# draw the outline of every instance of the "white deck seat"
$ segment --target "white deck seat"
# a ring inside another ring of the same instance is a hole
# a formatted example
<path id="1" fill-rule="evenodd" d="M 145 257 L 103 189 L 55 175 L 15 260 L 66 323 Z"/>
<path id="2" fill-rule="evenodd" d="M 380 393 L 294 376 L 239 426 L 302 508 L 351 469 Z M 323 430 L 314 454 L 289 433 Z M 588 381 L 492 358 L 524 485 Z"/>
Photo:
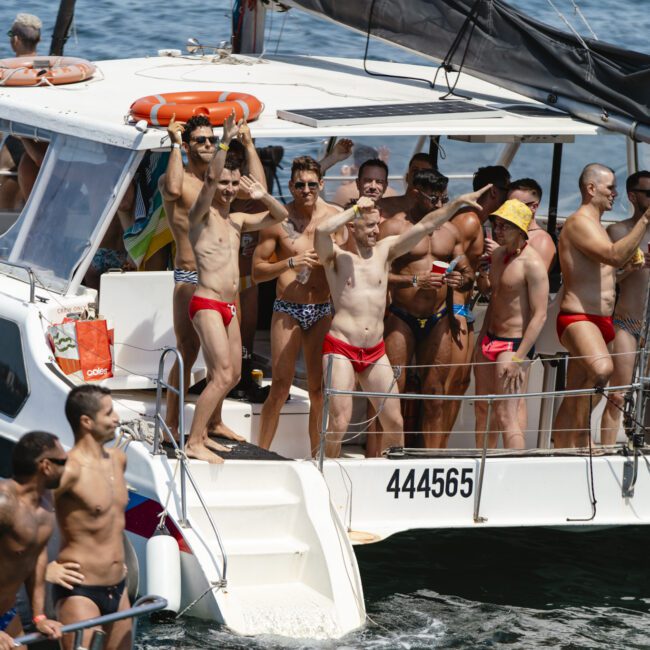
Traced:
<path id="1" fill-rule="evenodd" d="M 175 346 L 172 315 L 173 275 L 172 271 L 140 272 L 109 272 L 101 275 L 99 314 L 107 319 L 114 326 L 114 377 L 101 382 L 111 389 L 146 389 L 155 387 L 154 380 L 157 375 L 161 349 L 166 346 Z M 191 384 L 205 377 L 205 365 L 201 354 L 194 365 Z M 167 372 L 173 361 L 173 355 L 168 355 Z"/>

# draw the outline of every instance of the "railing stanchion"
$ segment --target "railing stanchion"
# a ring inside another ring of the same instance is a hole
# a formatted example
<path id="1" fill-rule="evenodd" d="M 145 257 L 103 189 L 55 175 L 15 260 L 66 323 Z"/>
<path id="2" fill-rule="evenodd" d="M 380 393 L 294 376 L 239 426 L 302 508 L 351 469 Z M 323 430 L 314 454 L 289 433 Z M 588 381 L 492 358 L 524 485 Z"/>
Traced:
<path id="1" fill-rule="evenodd" d="M 325 448 L 326 438 L 329 416 L 329 402 L 332 373 L 333 359 L 333 355 L 329 355 L 328 358 L 325 376 L 323 401 L 322 420 L 322 425 L 320 435 L 320 441 L 318 465 L 318 469 L 322 474 L 325 454 Z"/>
<path id="2" fill-rule="evenodd" d="M 486 521 L 486 518 L 479 516 L 480 507 L 485 468 L 487 454 L 488 438 L 489 434 L 493 403 L 492 397 L 488 402 L 486 425 L 484 435 L 482 451 L 477 490 L 475 500 L 473 517 L 474 523 L 482 523 Z"/>
<path id="3" fill-rule="evenodd" d="M 159 449 L 164 435 L 168 436 L 180 463 L 180 513 L 179 524 L 185 528 L 189 525 L 187 517 L 187 494 L 186 481 L 189 480 L 205 513 L 209 523 L 213 531 L 222 556 L 222 565 L 220 586 L 226 587 L 227 566 L 228 562 L 224 547 L 217 528 L 200 491 L 186 464 L 186 459 L 184 454 L 185 442 L 184 393 L 184 366 L 182 357 L 179 351 L 173 347 L 167 347 L 162 351 L 159 368 L 157 384 L 154 443 L 153 447 L 154 453 Z M 162 387 L 178 395 L 178 422 L 179 442 L 177 443 L 161 413 L 162 407 Z M 175 355 L 178 363 L 179 373 L 178 388 L 169 385 L 164 379 L 164 363 L 166 356 L 171 353 Z"/>

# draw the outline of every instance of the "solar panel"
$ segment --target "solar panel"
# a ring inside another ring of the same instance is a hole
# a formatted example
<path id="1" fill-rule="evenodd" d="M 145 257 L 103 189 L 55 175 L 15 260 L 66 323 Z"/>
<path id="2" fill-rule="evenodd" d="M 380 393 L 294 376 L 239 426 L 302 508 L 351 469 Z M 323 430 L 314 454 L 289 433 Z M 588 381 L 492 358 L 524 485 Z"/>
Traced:
<path id="1" fill-rule="evenodd" d="M 440 119 L 453 119 L 458 117 L 471 118 L 500 117 L 500 112 L 495 109 L 470 103 L 466 101 L 452 100 L 432 102 L 388 104 L 325 108 L 282 110 L 277 111 L 278 118 L 313 127 L 366 124 L 393 122 L 403 122 L 406 117 L 414 121 L 419 121 L 431 118 Z"/>

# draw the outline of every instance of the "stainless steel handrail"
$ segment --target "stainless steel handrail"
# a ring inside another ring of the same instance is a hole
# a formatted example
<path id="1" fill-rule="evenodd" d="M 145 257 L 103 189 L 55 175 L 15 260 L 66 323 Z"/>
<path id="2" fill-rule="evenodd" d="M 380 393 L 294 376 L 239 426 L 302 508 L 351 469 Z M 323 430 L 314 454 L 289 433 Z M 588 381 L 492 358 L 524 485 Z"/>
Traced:
<path id="1" fill-rule="evenodd" d="M 331 385 L 333 358 L 331 354 L 328 359 L 325 372 L 323 409 L 318 462 L 319 472 L 323 472 L 326 439 L 329 416 L 329 400 L 331 395 L 347 395 L 365 397 L 432 400 L 461 401 L 475 400 L 488 402 L 488 409 L 479 470 L 478 484 L 474 502 L 473 519 L 476 524 L 484 523 L 487 519 L 479 514 L 486 466 L 488 437 L 492 410 L 495 401 L 507 399 L 518 399 L 534 397 L 571 396 L 590 395 L 602 392 L 612 392 L 638 388 L 643 384 L 637 383 L 624 386 L 606 387 L 599 389 L 582 389 L 528 393 L 501 394 L 465 395 L 449 395 L 377 392 L 333 389 Z"/>
<path id="2" fill-rule="evenodd" d="M 35 287 L 36 277 L 31 267 L 27 265 L 19 263 L 11 262 L 4 260 L 0 260 L 0 265 L 4 265 L 12 267 L 21 269 L 27 271 L 29 279 L 30 287 L 30 297 L 29 302 L 34 304 L 35 300 Z"/>
<path id="3" fill-rule="evenodd" d="M 610 387 L 583 389 L 529 393 L 462 395 L 419 394 L 407 393 L 392 393 L 333 389 L 326 386 L 325 390 L 331 395 L 354 395 L 362 397 L 396 398 L 403 399 L 416 399 L 458 401 L 467 401 L 471 400 L 482 401 L 516 399 L 535 397 L 566 396 L 575 396 L 595 394 L 603 392 L 613 392 L 640 388 L 639 382 L 627 385 Z"/>
<path id="4" fill-rule="evenodd" d="M 222 559 L 221 575 L 218 585 L 222 587 L 227 587 L 227 570 L 228 564 L 227 555 L 217 527 L 205 502 L 199 488 L 186 463 L 185 448 L 184 395 L 184 363 L 181 355 L 177 348 L 171 347 L 166 347 L 160 357 L 157 383 L 154 440 L 152 454 L 161 454 L 161 436 L 166 434 L 174 448 L 180 466 L 181 502 L 181 519 L 179 523 L 184 527 L 189 527 L 187 513 L 186 478 L 191 483 L 212 529 L 221 553 Z M 162 415 L 162 388 L 170 390 L 178 396 L 178 427 L 180 442 L 179 447 Z M 170 353 L 175 355 L 178 363 L 179 384 L 178 388 L 172 386 L 163 380 L 165 358 Z M 213 555 L 213 561 L 217 564 Z"/>
<path id="5" fill-rule="evenodd" d="M 66 625 L 61 628 L 61 633 L 69 633 L 81 631 L 89 628 L 106 625 L 121 620 L 128 618 L 135 618 L 161 610 L 166 608 L 168 603 L 166 599 L 159 596 L 151 595 L 147 595 L 142 597 L 135 602 L 133 606 L 125 610 L 77 622 L 72 624 Z M 26 645 L 47 640 L 46 636 L 39 633 L 31 633 L 14 639 L 16 646 Z M 75 650 L 81 650 L 80 640 L 74 644 Z M 133 635 L 135 638 L 135 629 Z"/>

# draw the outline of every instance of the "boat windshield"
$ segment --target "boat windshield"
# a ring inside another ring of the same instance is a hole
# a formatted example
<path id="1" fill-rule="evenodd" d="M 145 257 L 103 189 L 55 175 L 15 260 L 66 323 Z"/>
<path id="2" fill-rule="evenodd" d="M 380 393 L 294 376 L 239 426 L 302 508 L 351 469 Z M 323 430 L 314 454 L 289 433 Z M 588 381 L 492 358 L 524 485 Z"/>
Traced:
<path id="1" fill-rule="evenodd" d="M 59 292 L 66 291 L 75 272 L 96 241 L 104 221 L 113 207 L 118 189 L 122 185 L 132 154 L 131 150 L 60 134 L 54 134 L 50 143 L 35 185 L 20 216 L 10 229 L 0 237 L 0 260 L 31 267 L 37 277 L 37 285 Z"/>

